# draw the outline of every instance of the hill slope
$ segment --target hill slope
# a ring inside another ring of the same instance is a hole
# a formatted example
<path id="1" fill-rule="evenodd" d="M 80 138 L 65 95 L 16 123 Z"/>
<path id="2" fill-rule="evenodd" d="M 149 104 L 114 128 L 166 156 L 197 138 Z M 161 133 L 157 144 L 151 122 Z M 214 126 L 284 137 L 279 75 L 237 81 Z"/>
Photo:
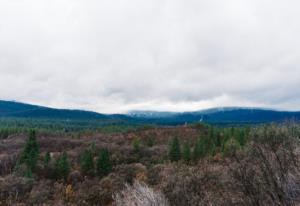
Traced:
<path id="1" fill-rule="evenodd" d="M 36 118 L 59 119 L 92 119 L 90 120 L 97 119 L 110 119 L 110 116 L 108 115 L 101 114 L 94 112 L 79 110 L 56 109 L 52 108 L 45 107 L 27 104 L 17 102 L 7 101 L 2 101 L 1 99 L 0 104 L 0 117 L 13 117 L 32 118 Z"/>

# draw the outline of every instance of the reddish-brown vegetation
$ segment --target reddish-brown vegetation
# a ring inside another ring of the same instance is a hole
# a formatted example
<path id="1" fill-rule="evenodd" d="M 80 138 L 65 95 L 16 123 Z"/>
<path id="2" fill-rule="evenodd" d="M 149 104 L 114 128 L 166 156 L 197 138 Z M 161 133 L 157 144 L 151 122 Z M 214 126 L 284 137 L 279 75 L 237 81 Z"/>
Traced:
<path id="1" fill-rule="evenodd" d="M 181 143 L 188 142 L 194 145 L 198 138 L 209 134 L 207 128 L 183 127 L 151 128 L 134 132 L 114 134 L 103 134 L 99 133 L 73 138 L 38 134 L 37 139 L 40 149 L 40 157 L 32 178 L 22 177 L 22 167 L 15 168 L 26 139 L 24 135 L 11 136 L 0 142 L 0 205 L 118 205 L 148 205 L 240 205 L 292 205 L 300 201 L 299 144 L 299 127 L 294 125 L 276 126 L 253 128 L 249 134 L 247 144 L 241 148 L 234 140 L 229 140 L 224 146 L 223 153 L 219 147 L 214 153 L 198 160 L 189 162 L 181 161 L 171 163 L 168 159 L 168 146 L 172 137 L 179 137 Z M 92 153 L 96 153 L 93 162 L 97 162 L 96 151 L 104 148 L 108 149 L 113 166 L 112 171 L 106 176 L 99 176 L 82 173 L 80 162 L 80 155 L 87 149 L 92 148 Z M 62 152 L 66 152 L 70 161 L 71 171 L 66 179 L 57 178 L 55 171 L 55 160 L 61 156 Z M 43 159 L 48 151 L 51 158 L 49 163 L 45 164 Z M 133 142 L 137 137 L 140 141 L 138 150 L 134 147 Z M 154 139 L 149 143 L 149 137 Z"/>

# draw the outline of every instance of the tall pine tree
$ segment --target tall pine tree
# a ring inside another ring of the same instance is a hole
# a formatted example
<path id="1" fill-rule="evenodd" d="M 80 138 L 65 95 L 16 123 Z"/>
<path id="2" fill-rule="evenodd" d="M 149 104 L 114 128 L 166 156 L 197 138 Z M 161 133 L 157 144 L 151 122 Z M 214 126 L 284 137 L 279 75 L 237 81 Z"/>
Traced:
<path id="1" fill-rule="evenodd" d="M 66 180 L 70 172 L 70 165 L 67 154 L 68 153 L 64 152 L 57 158 L 55 165 L 55 169 L 57 178 L 65 179 Z"/>
<path id="2" fill-rule="evenodd" d="M 132 143 L 133 149 L 135 153 L 138 153 L 140 150 L 140 139 L 138 138 L 134 138 L 133 142 Z"/>
<path id="3" fill-rule="evenodd" d="M 92 151 L 90 149 L 86 149 L 82 154 L 80 160 L 81 160 L 80 162 L 80 166 L 83 174 L 90 175 L 94 175 L 94 164 Z"/>
<path id="4" fill-rule="evenodd" d="M 196 141 L 196 143 L 194 147 L 193 154 L 193 160 L 195 161 L 199 159 L 204 156 L 206 151 L 205 150 L 205 142 L 204 137 L 200 138 L 200 136 Z"/>
<path id="5" fill-rule="evenodd" d="M 27 167 L 26 176 L 32 176 L 32 172 L 33 172 L 36 166 L 39 156 L 39 148 L 38 144 L 36 140 L 36 134 L 35 130 L 30 130 L 28 139 L 27 140 L 24 148 L 21 155 L 20 162 L 22 164 L 24 163 L 26 166 Z"/>
<path id="6" fill-rule="evenodd" d="M 49 152 L 46 152 L 46 153 L 44 157 L 44 167 L 47 168 L 48 168 L 50 161 L 51 161 L 51 157 Z"/>
<path id="7" fill-rule="evenodd" d="M 189 163 L 191 159 L 191 151 L 189 143 L 185 143 L 183 149 L 183 160 L 187 163 Z"/>
<path id="8" fill-rule="evenodd" d="M 97 172 L 98 176 L 102 177 L 107 175 L 111 172 L 112 168 L 112 163 L 111 163 L 109 151 L 106 149 L 102 149 L 99 153 L 97 161 Z"/>
<path id="9" fill-rule="evenodd" d="M 169 158 L 172 162 L 177 161 L 179 161 L 181 158 L 181 152 L 180 145 L 178 137 L 174 137 L 171 141 L 169 148 Z"/>
<path id="10" fill-rule="evenodd" d="M 246 142 L 246 133 L 244 128 L 240 128 L 236 133 L 236 139 L 241 146 L 244 146 Z"/>

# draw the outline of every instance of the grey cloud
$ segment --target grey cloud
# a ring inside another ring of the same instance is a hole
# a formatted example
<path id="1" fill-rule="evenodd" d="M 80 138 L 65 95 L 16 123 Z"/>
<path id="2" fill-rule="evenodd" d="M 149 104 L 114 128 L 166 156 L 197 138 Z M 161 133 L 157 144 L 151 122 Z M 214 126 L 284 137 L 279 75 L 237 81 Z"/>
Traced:
<path id="1" fill-rule="evenodd" d="M 300 110 L 300 60 L 300 46 L 299 2 L 294 0 L 285 1 L 273 0 L 260 1 L 232 0 L 227 1 L 217 0 L 198 1 L 194 0 L 158 0 L 144 1 L 134 0 L 127 2 L 120 0 L 51 0 L 1 0 L 0 5 L 0 99 L 10 99 L 65 108 L 80 108 L 94 110 L 101 112 L 124 112 L 131 109 L 182 110 L 193 110 L 216 106 L 262 106 L 293 110 Z"/>

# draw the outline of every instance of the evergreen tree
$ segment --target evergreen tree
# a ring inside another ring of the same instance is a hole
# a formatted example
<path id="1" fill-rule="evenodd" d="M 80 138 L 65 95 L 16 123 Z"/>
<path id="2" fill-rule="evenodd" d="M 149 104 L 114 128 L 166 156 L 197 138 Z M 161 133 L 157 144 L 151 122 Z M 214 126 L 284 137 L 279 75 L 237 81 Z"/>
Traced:
<path id="1" fill-rule="evenodd" d="M 185 143 L 183 149 L 183 157 L 184 161 L 188 163 L 189 161 L 190 163 L 191 157 L 191 152 L 190 145 L 187 143 Z"/>
<path id="2" fill-rule="evenodd" d="M 91 152 L 92 156 L 96 156 L 97 150 L 96 152 L 96 147 L 95 142 L 92 142 L 89 148 L 90 152 Z"/>
<path id="3" fill-rule="evenodd" d="M 154 138 L 152 137 L 148 137 L 150 138 L 147 138 L 146 142 L 147 146 L 151 147 L 154 146 L 155 142 Z"/>
<path id="4" fill-rule="evenodd" d="M 137 138 L 136 137 L 133 141 L 133 144 L 132 142 L 134 152 L 137 153 L 140 151 L 140 140 Z"/>
<path id="5" fill-rule="evenodd" d="M 210 126 L 209 129 L 209 136 L 212 140 L 213 139 L 215 134 L 215 130 L 213 126 Z"/>
<path id="6" fill-rule="evenodd" d="M 193 154 L 193 160 L 195 160 L 195 161 L 204 156 L 205 154 L 205 143 L 204 138 L 206 137 L 201 137 L 203 138 L 198 138 L 194 147 Z"/>
<path id="7" fill-rule="evenodd" d="M 208 141 L 210 145 L 212 143 L 217 144 L 218 141 L 217 136 L 217 132 L 213 126 L 211 126 L 209 130 L 209 141 Z"/>
<path id="8" fill-rule="evenodd" d="M 224 152 L 226 143 L 229 141 L 230 137 L 230 132 L 227 128 L 227 130 L 224 130 L 224 137 L 222 141 L 222 152 Z"/>
<path id="9" fill-rule="evenodd" d="M 212 156 L 214 156 L 216 154 L 217 150 L 217 148 L 215 144 L 213 143 L 209 145 L 209 151 L 208 149 L 209 153 L 208 154 Z"/>
<path id="10" fill-rule="evenodd" d="M 83 173 L 83 174 L 92 175 L 94 174 L 94 164 L 92 151 L 90 149 L 86 149 L 88 150 L 85 150 L 81 156 L 81 160 L 80 163 L 81 169 Z"/>
<path id="11" fill-rule="evenodd" d="M 102 149 L 99 153 L 97 161 L 97 172 L 98 176 L 102 177 L 107 175 L 111 172 L 112 168 L 112 163 L 111 163 L 109 151 L 106 149 Z"/>
<path id="12" fill-rule="evenodd" d="M 235 128 L 233 127 L 231 127 L 231 136 L 234 136 L 235 132 Z"/>
<path id="13" fill-rule="evenodd" d="M 221 146 L 221 137 L 219 131 L 212 126 L 210 127 L 209 138 L 206 137 L 202 140 L 204 140 L 204 146 L 205 150 L 204 155 L 215 155 L 217 148 Z"/>
<path id="14" fill-rule="evenodd" d="M 243 129 L 239 129 L 236 135 L 236 139 L 241 146 L 244 146 L 246 142 L 246 137 L 245 130 Z"/>
<path id="15" fill-rule="evenodd" d="M 67 154 L 66 152 L 62 152 L 64 153 L 60 155 L 57 159 L 55 165 L 55 169 L 57 178 L 62 178 L 66 180 L 70 172 L 70 165 Z"/>
<path id="16" fill-rule="evenodd" d="M 51 160 L 51 157 L 49 152 L 46 152 L 45 156 L 44 157 L 44 167 L 47 168 Z"/>
<path id="17" fill-rule="evenodd" d="M 170 144 L 169 151 L 169 157 L 172 162 L 177 161 L 179 161 L 181 158 L 181 152 L 179 140 L 177 137 L 174 137 L 171 142 Z"/>
<path id="18" fill-rule="evenodd" d="M 216 134 L 215 141 L 214 143 L 216 147 L 221 147 L 222 146 L 222 142 L 223 134 L 219 129 Z"/>
<path id="19" fill-rule="evenodd" d="M 27 140 L 24 148 L 21 155 L 20 161 L 21 165 L 24 162 L 27 167 L 26 177 L 27 176 L 32 176 L 32 172 L 33 172 L 36 166 L 39 156 L 39 148 L 38 144 L 36 140 L 36 134 L 34 130 L 30 130 L 29 134 L 29 138 Z"/>

